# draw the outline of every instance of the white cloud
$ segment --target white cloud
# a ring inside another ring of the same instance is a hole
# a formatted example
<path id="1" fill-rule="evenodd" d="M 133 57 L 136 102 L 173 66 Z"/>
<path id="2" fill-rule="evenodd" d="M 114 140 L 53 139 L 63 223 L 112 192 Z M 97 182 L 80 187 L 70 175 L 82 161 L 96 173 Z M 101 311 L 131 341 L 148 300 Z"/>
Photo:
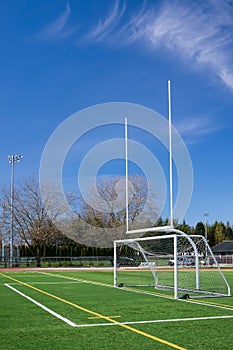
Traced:
<path id="1" fill-rule="evenodd" d="M 60 33 L 63 37 L 64 33 L 64 30 L 70 16 L 71 12 L 70 6 L 68 2 L 62 14 L 55 19 L 55 20 L 48 24 L 38 33 L 37 38 L 42 39 L 50 39 L 55 37 L 59 35 Z"/>
<path id="2" fill-rule="evenodd" d="M 122 5 L 120 8 L 119 1 L 120 0 L 117 0 L 115 3 L 113 8 L 110 13 L 104 20 L 100 21 L 99 22 L 97 26 L 91 31 L 89 32 L 88 37 L 93 40 L 97 41 L 101 41 L 105 39 L 107 37 L 109 37 L 116 28 L 120 21 L 126 9 L 125 2 L 123 1 Z"/>
<path id="3" fill-rule="evenodd" d="M 191 117 L 190 116 L 187 118 L 183 118 L 180 122 L 176 124 L 176 127 L 178 131 L 186 141 L 186 143 L 191 144 L 198 142 L 202 137 L 216 132 L 220 129 L 219 123 L 215 124 L 213 123 L 213 119 L 205 116 Z M 223 124 L 222 128 L 226 127 Z"/>
<path id="4" fill-rule="evenodd" d="M 181 133 L 190 134 L 197 133 L 198 131 L 198 134 L 206 134 L 213 130 L 213 127 L 211 127 L 208 121 L 208 120 L 201 118 L 194 118 L 190 119 L 190 118 L 186 121 L 182 121 L 182 122 L 178 127 L 178 128 Z"/>
<path id="5" fill-rule="evenodd" d="M 98 16 L 97 25 L 90 29 L 91 24 L 83 23 L 79 22 L 77 26 L 82 27 L 82 31 L 79 31 L 79 38 L 74 38 L 74 34 L 75 30 L 67 31 L 67 23 L 72 13 L 68 2 L 62 14 L 55 20 L 44 28 L 39 34 L 40 38 L 46 39 L 69 38 L 73 36 L 74 41 L 81 43 L 86 42 L 86 43 L 97 42 L 112 43 L 116 46 L 128 45 L 138 42 L 147 47 L 154 52 L 161 48 L 165 48 L 188 64 L 190 68 L 196 69 L 200 67 L 206 68 L 211 72 L 214 79 L 218 78 L 228 87 L 233 90 L 233 64 L 232 60 L 233 48 L 233 5 L 232 1 L 226 0 L 208 0 L 204 1 L 200 0 L 163 0 L 160 7 L 153 5 L 148 6 L 147 1 L 143 1 L 140 8 L 128 1 L 124 1 L 116 0 L 108 14 L 101 12 L 102 18 Z"/>
<path id="6" fill-rule="evenodd" d="M 105 20 L 100 22 L 96 28 L 90 32 L 88 38 L 98 41 L 104 41 L 118 43 L 118 45 L 122 45 L 130 44 L 140 39 L 144 38 L 145 34 L 145 23 L 149 23 L 152 17 L 153 19 L 154 10 L 148 10 L 147 4 L 146 0 L 143 1 L 140 8 L 131 12 L 124 1 L 120 5 L 119 0 L 115 2 L 115 4 L 109 16 L 105 18 Z"/>
<path id="7" fill-rule="evenodd" d="M 218 0 L 198 1 L 172 1 L 164 1 L 162 7 L 158 9 L 146 6 L 146 2 L 144 2 L 140 10 L 129 15 L 130 9 L 125 7 L 125 2 L 122 8 L 119 7 L 119 1 L 117 1 L 111 14 L 92 31 L 88 38 L 97 41 L 116 42 L 120 45 L 133 43 L 137 41 L 142 41 L 150 50 L 155 51 L 162 47 L 170 51 L 194 67 L 206 67 L 217 77 L 221 79 L 224 84 L 233 90 L 233 65 L 232 60 L 233 38 L 232 34 L 233 30 L 233 7 L 231 2 L 224 0 L 219 4 Z"/>
<path id="8" fill-rule="evenodd" d="M 191 63 L 196 67 L 197 65 L 207 67 L 226 84 L 229 88 L 233 89 L 233 70 L 232 57 L 233 39 L 232 35 L 233 27 L 233 18 L 232 5 L 225 0 L 220 3 L 225 6 L 219 7 L 217 1 L 201 2 L 189 2 L 180 1 L 178 2 L 167 2 L 161 9 L 159 15 L 152 20 L 147 27 L 145 37 L 150 44 L 151 49 L 156 49 L 159 47 L 164 47 L 177 54 L 185 60 Z"/>

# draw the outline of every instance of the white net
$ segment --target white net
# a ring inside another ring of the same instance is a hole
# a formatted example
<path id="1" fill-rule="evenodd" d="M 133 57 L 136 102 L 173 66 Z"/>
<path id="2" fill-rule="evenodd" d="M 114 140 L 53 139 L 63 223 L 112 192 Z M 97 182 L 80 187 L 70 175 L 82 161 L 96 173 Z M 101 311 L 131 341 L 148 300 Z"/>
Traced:
<path id="1" fill-rule="evenodd" d="M 172 293 L 176 298 L 188 295 L 189 297 L 218 296 L 225 296 L 230 295 L 230 288 L 208 244 L 203 236 L 196 235 L 188 236 L 184 234 L 180 235 L 173 234 L 127 240 L 115 241 L 115 255 L 114 259 L 115 277 L 115 286 L 121 286 L 151 289 L 163 289 L 165 293 Z"/>

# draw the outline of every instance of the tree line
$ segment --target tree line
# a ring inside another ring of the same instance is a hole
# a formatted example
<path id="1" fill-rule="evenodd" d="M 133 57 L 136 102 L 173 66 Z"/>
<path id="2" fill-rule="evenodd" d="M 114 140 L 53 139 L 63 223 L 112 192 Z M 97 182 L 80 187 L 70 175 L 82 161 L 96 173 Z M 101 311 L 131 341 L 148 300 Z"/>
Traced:
<path id="1" fill-rule="evenodd" d="M 34 256 L 40 263 L 40 258 L 46 256 L 77 256 L 112 255 L 113 240 L 128 238 L 126 231 L 125 188 L 125 183 L 121 177 L 102 178 L 91 193 L 87 202 L 80 196 L 70 193 L 66 193 L 67 202 L 65 204 L 56 186 L 48 182 L 44 187 L 40 186 L 36 176 L 32 176 L 14 189 L 13 198 L 10 188 L 4 187 L 0 194 L 1 209 L 0 220 L 0 230 L 1 240 L 5 242 L 5 247 L 9 242 L 13 231 L 14 245 L 20 248 L 21 256 Z M 139 174 L 129 178 L 130 183 L 128 219 L 129 229 L 138 229 L 140 222 L 141 227 L 163 226 L 168 224 L 168 219 L 158 218 L 157 197 L 149 187 L 145 178 Z M 216 222 L 206 227 L 203 222 L 198 222 L 194 227 L 189 225 L 184 221 L 180 223 L 175 221 L 174 227 L 188 234 L 199 234 L 205 236 L 206 232 L 210 247 L 222 241 L 233 239 L 233 228 L 230 223 Z M 70 208 L 72 208 L 72 215 L 70 215 Z M 148 201 L 148 192 L 151 196 Z"/>
<path id="2" fill-rule="evenodd" d="M 226 222 L 226 224 L 221 221 L 216 221 L 212 224 L 211 225 L 207 224 L 207 226 L 201 221 L 197 222 L 196 226 L 192 226 L 188 225 L 184 220 L 182 223 L 177 223 L 175 219 L 174 227 L 187 234 L 190 235 L 194 234 L 199 235 L 205 236 L 207 233 L 207 238 L 208 242 L 211 247 L 225 240 L 233 240 L 233 226 L 231 226 L 229 221 Z M 163 225 L 168 222 L 166 220 L 163 221 L 161 217 L 157 222 L 158 226 Z"/>
<path id="3" fill-rule="evenodd" d="M 113 249 L 109 248 L 89 247 L 78 243 L 71 240 L 64 239 L 64 242 L 60 241 L 59 243 L 55 242 L 48 244 L 44 243 L 41 249 L 41 257 L 81 257 L 90 256 L 88 257 L 97 256 L 113 256 Z M 32 250 L 26 245 L 22 244 L 18 246 L 19 252 L 20 257 L 32 257 Z M 37 248 L 32 245 L 32 249 L 36 252 Z"/>

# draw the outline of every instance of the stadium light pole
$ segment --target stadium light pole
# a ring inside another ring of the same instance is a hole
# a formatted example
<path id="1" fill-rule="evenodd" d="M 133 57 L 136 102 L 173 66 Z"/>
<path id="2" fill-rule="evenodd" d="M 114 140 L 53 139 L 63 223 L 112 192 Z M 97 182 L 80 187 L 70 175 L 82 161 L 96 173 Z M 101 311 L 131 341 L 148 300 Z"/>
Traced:
<path id="1" fill-rule="evenodd" d="M 2 261 L 3 263 L 5 258 L 4 253 L 4 241 L 3 232 L 2 234 L 2 250 L 1 255 L 2 257 Z"/>
<path id="2" fill-rule="evenodd" d="M 10 241 L 10 267 L 13 267 L 14 249 L 14 215 L 13 210 L 14 210 L 13 206 L 14 196 L 14 166 L 15 162 L 20 162 L 20 161 L 23 157 L 20 155 L 10 155 L 9 157 L 8 155 L 8 160 L 11 165 L 11 191 L 10 202 L 11 220 Z"/>

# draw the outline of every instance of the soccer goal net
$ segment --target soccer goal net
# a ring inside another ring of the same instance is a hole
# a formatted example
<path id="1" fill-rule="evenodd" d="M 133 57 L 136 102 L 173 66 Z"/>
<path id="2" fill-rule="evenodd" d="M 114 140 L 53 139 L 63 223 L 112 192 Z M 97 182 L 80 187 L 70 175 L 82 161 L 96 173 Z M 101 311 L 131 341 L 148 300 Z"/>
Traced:
<path id="1" fill-rule="evenodd" d="M 165 293 L 172 293 L 174 298 L 187 297 L 199 297 L 210 296 L 214 297 L 223 296 L 230 296 L 230 287 L 204 236 L 196 235 L 189 236 L 183 233 L 179 234 L 173 234 L 122 240 L 118 240 L 114 242 L 114 286 L 123 287 L 134 287 L 149 291 L 155 289 L 159 290 L 163 289 Z"/>

